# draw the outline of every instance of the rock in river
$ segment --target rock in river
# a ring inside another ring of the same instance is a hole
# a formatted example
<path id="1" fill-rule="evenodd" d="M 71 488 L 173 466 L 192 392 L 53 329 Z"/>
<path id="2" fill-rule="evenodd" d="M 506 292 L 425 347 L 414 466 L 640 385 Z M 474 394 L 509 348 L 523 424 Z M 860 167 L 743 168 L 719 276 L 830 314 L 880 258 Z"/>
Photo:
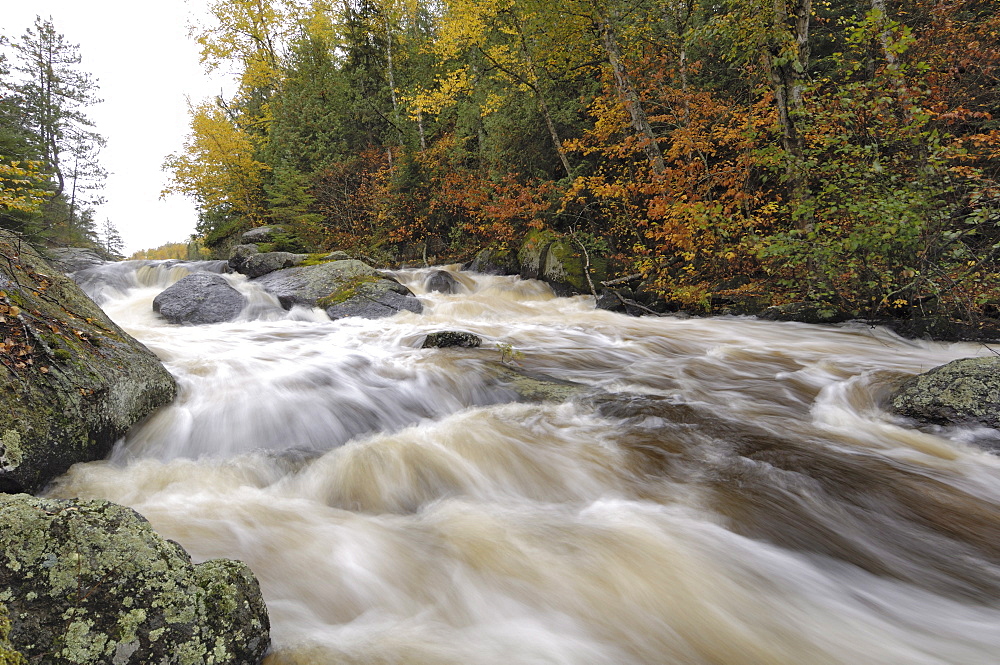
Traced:
<path id="1" fill-rule="evenodd" d="M 105 501 L 43 499 L 21 494 L 0 496 L 0 604 L 7 606 L 11 624 L 9 642 L 32 663 L 91 665 L 206 665 L 253 665 L 259 663 L 270 642 L 268 617 L 256 578 L 245 564 L 230 560 L 212 560 L 196 565 L 179 545 L 156 534 L 146 520 L 133 510 Z"/>
<path id="2" fill-rule="evenodd" d="M 419 313 L 423 310 L 420 302 L 405 286 L 384 277 L 369 265 L 357 260 L 338 260 L 310 266 L 302 266 L 276 271 L 254 280 L 279 300 L 287 310 L 295 305 L 324 308 L 330 318 L 337 319 L 352 316 L 368 318 L 381 318 L 405 310 Z"/>
<path id="3" fill-rule="evenodd" d="M 904 383 L 891 399 L 894 412 L 920 421 L 937 424 L 980 424 L 1000 429 L 1000 357 L 989 356 L 978 358 L 967 358 L 953 361 L 911 378 Z"/>
<path id="4" fill-rule="evenodd" d="M 150 351 L 118 327 L 68 278 L 51 267 L 36 251 L 12 233 L 0 231 L 0 414 L 0 492 L 34 492 L 75 463 L 103 458 L 131 426 L 174 398 L 177 384 Z"/>
<path id="5" fill-rule="evenodd" d="M 172 323 L 187 325 L 209 324 L 230 321 L 236 318 L 247 304 L 247 299 L 235 289 L 220 275 L 212 273 L 195 273 L 180 280 L 156 296 L 153 302 L 153 310 Z"/>

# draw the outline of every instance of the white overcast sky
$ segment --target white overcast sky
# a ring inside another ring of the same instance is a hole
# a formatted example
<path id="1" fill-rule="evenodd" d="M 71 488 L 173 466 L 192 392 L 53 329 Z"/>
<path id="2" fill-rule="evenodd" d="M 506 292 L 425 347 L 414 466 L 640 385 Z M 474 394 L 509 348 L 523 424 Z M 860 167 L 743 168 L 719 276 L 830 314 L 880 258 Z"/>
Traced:
<path id="1" fill-rule="evenodd" d="M 110 173 L 104 194 L 108 202 L 97 209 L 95 218 L 99 225 L 111 218 L 125 241 L 125 254 L 171 242 L 185 242 L 193 232 L 197 217 L 192 203 L 179 195 L 159 199 L 167 176 L 160 168 L 166 155 L 179 151 L 188 132 L 187 96 L 194 102 L 217 94 L 226 82 L 221 75 L 210 81 L 198 63 L 198 47 L 187 35 L 188 27 L 193 21 L 203 22 L 205 0 L 157 0 L 149 3 L 135 0 L 33 0 L 29 2 L 5 2 L 0 14 L 0 33 L 16 40 L 33 24 L 36 15 L 52 19 L 55 28 L 72 44 L 79 44 L 83 69 L 99 81 L 101 102 L 86 111 L 108 143 L 101 155 L 101 163 Z"/>

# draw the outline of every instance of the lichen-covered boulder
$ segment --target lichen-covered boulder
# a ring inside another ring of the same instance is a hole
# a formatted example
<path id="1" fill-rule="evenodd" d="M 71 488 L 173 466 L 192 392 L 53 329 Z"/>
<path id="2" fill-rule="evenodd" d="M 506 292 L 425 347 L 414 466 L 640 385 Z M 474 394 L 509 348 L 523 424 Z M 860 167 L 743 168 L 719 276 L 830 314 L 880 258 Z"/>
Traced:
<path id="1" fill-rule="evenodd" d="M 405 286 L 383 276 L 369 265 L 357 260 L 349 259 L 280 270 L 253 280 L 277 298 L 287 310 L 296 305 L 324 308 L 329 316 L 334 319 L 356 316 L 367 318 L 379 318 L 392 315 L 400 311 L 422 312 L 420 301 Z"/>
<path id="2" fill-rule="evenodd" d="M 154 298 L 152 308 L 171 323 L 186 325 L 203 325 L 231 321 L 237 317 L 247 304 L 247 299 L 227 282 L 225 278 L 218 274 L 201 272 L 186 276 L 163 291 Z"/>
<path id="3" fill-rule="evenodd" d="M 35 492 L 75 463 L 103 458 L 131 426 L 174 399 L 177 384 L 149 350 L 114 324 L 75 283 L 48 264 L 34 249 L 9 232 L 0 230 L 0 414 L 0 492 Z"/>
<path id="4" fill-rule="evenodd" d="M 145 519 L 131 509 L 101 500 L 82 501 L 45 499 L 22 495 L 0 495 L 0 602 L 8 607 L 11 622 L 10 643 L 33 663 L 85 665 L 254 665 L 260 662 L 270 643 L 268 617 L 256 578 L 244 563 L 228 560 L 211 560 L 195 566 L 182 547 L 157 535 Z"/>
<path id="5" fill-rule="evenodd" d="M 904 382 L 893 396 L 891 402 L 893 410 L 898 414 L 924 422 L 938 424 L 979 424 L 994 428 L 1000 428 L 1000 357 L 990 356 L 956 360 L 911 378 Z"/>

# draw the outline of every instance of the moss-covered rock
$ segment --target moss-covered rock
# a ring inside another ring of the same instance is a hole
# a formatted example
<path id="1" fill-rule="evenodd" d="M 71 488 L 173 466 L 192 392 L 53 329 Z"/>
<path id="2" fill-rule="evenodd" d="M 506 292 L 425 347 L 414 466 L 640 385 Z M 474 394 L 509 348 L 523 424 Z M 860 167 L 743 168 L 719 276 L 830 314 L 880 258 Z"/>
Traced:
<path id="1" fill-rule="evenodd" d="M 33 663 L 88 665 L 93 664 L 250 665 L 259 663 L 269 645 L 269 621 L 256 578 L 244 563 L 215 559 L 195 566 L 182 547 L 157 535 L 143 517 L 130 509 L 105 501 L 75 501 L 44 499 L 23 495 L 2 495 L 0 501 L 0 601 L 8 607 L 11 620 L 10 643 Z"/>
<path id="2" fill-rule="evenodd" d="M 896 413 L 924 422 L 938 424 L 980 424 L 1000 429 L 1000 357 L 990 356 L 956 360 L 911 378 L 902 384 L 892 398 L 892 408 Z"/>
<path id="3" fill-rule="evenodd" d="M 545 260 L 549 247 L 557 238 L 554 232 L 547 230 L 534 230 L 527 235 L 517 253 L 517 259 L 519 267 L 519 273 L 521 277 L 531 279 L 539 279 L 544 269 Z"/>
<path id="4" fill-rule="evenodd" d="M 328 297 L 349 282 L 362 278 L 369 278 L 373 280 L 381 278 L 377 271 L 366 263 L 356 260 L 341 260 L 305 266 L 301 266 L 280 270 L 253 280 L 277 298 L 287 310 L 295 305 L 316 306 L 319 299 Z"/>
<path id="5" fill-rule="evenodd" d="M 605 258 L 593 251 L 587 252 L 572 238 L 564 238 L 551 243 L 545 253 L 539 278 L 548 283 L 557 295 L 588 294 L 606 278 L 607 262 Z"/>
<path id="6" fill-rule="evenodd" d="M 0 426 L 0 492 L 33 492 L 77 462 L 103 458 L 131 426 L 174 398 L 177 384 L 152 353 L 111 321 L 71 280 L 51 267 L 36 251 L 11 233 L 0 230 L 0 412 L 5 416 Z"/>

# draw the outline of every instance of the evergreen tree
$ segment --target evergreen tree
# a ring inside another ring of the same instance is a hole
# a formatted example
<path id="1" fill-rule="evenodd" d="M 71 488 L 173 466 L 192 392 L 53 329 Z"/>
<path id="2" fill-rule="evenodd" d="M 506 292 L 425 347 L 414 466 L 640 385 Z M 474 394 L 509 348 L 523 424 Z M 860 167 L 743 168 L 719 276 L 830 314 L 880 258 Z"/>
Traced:
<path id="1" fill-rule="evenodd" d="M 112 259 L 123 259 L 124 242 L 115 224 L 107 217 L 101 226 L 101 245 L 108 257 Z"/>
<path id="2" fill-rule="evenodd" d="M 15 58 L 13 70 L 21 75 L 21 80 L 7 84 L 7 92 L 16 98 L 21 116 L 20 126 L 26 131 L 29 150 L 42 160 L 54 179 L 54 194 L 62 203 L 53 202 L 44 209 L 45 223 L 52 227 L 63 226 L 71 240 L 76 227 L 87 226 L 83 212 L 86 206 L 102 202 L 97 194 L 107 174 L 96 159 L 106 140 L 95 131 L 93 123 L 84 113 L 85 108 L 101 101 L 96 95 L 98 85 L 89 74 L 80 70 L 81 57 L 78 46 L 69 43 L 56 30 L 51 20 L 36 17 L 35 23 L 12 45 Z"/>

